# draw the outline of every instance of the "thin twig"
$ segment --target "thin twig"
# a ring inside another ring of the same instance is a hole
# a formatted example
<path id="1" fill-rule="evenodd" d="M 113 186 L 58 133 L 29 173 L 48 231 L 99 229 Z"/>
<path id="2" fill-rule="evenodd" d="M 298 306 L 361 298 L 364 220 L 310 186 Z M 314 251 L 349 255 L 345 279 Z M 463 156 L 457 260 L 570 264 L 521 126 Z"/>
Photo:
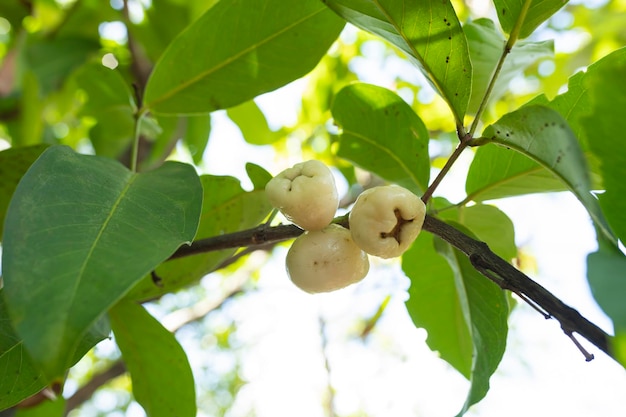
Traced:
<path id="1" fill-rule="evenodd" d="M 446 163 L 433 182 L 429 186 L 425 192 L 422 197 L 422 201 L 426 204 L 430 198 L 431 198 L 434 192 L 444 178 L 448 173 L 452 166 L 456 161 L 463 151 L 468 145 L 469 141 L 471 140 L 471 136 L 468 134 L 463 135 L 465 136 L 460 137 L 460 141 L 450 157 L 446 162 Z"/>

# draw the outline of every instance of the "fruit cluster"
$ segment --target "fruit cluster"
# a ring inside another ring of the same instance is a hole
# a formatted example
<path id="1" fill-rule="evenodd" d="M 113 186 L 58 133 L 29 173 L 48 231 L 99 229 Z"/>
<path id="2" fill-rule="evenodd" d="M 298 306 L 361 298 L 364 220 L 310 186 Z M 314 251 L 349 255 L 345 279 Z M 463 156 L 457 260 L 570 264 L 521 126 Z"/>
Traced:
<path id="1" fill-rule="evenodd" d="M 425 216 L 425 206 L 421 199 L 407 189 L 396 185 L 380 186 L 369 189 L 359 195 L 349 215 L 349 230 L 337 224 L 331 224 L 337 210 L 339 200 L 333 176 L 329 168 L 320 161 L 309 160 L 285 170 L 268 182 L 265 190 L 271 204 L 278 209 L 292 222 L 306 231 L 294 241 L 286 256 L 286 266 L 289 277 L 296 286 L 309 293 L 327 292 L 339 289 L 362 280 L 369 271 L 368 254 L 384 258 L 398 257 L 409 248 L 421 230 Z"/>

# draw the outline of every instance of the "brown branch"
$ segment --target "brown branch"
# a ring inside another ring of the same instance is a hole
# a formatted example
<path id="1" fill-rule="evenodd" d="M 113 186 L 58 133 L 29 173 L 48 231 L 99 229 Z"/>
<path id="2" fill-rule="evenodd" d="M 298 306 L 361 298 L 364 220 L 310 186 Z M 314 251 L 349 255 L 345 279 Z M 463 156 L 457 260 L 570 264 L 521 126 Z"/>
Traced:
<path id="1" fill-rule="evenodd" d="M 126 371 L 126 367 L 121 359 L 113 363 L 113 365 L 104 371 L 96 375 L 92 378 L 83 386 L 76 391 L 72 396 L 68 398 L 66 402 L 65 415 L 68 415 L 70 411 L 74 409 L 92 397 L 96 390 L 109 381 L 117 377 L 123 375 Z"/>
<path id="2" fill-rule="evenodd" d="M 427 216 L 423 228 L 428 231 L 438 236 L 468 256 L 473 266 L 484 275 L 502 288 L 524 296 L 547 313 L 547 318 L 553 317 L 559 321 L 564 332 L 574 341 L 572 332 L 576 332 L 611 357 L 614 357 L 609 346 L 610 336 L 594 324 L 589 321 L 576 310 L 568 306 L 546 289 L 491 251 L 486 243 L 478 241 L 466 235 L 455 228 L 431 216 Z M 581 349 L 586 359 L 590 360 L 591 355 Z M 581 345 L 576 342 L 576 346 L 580 349 Z"/>
<path id="3" fill-rule="evenodd" d="M 491 251 L 486 243 L 473 239 L 451 226 L 427 214 L 423 228 L 444 240 L 468 256 L 472 264 L 478 271 L 504 289 L 509 290 L 517 294 L 547 318 L 554 318 L 559 321 L 563 330 L 572 339 L 576 332 L 611 357 L 614 357 L 609 346 L 610 336 L 585 318 L 576 310 L 568 306 L 546 289 Z M 240 247 L 254 248 L 295 238 L 305 231 L 293 225 L 283 225 L 272 227 L 262 225 L 255 228 L 196 241 L 190 246 L 180 248 L 170 259 L 223 249 Z M 347 215 L 337 219 L 337 223 L 349 228 Z M 591 355 L 581 349 L 588 361 Z M 581 344 L 575 343 L 579 349 Z"/>

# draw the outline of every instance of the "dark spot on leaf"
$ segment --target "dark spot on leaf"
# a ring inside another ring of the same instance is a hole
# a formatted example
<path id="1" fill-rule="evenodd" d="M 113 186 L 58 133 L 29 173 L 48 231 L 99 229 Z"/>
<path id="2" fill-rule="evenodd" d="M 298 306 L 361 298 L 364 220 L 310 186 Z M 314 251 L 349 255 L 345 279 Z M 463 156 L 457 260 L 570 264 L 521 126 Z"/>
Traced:
<path id="1" fill-rule="evenodd" d="M 450 24 L 448 21 L 447 26 L 451 26 L 451 22 Z"/>
<path id="2" fill-rule="evenodd" d="M 504 7 L 502 10 L 502 15 L 504 16 L 506 14 L 506 10 Z"/>
<path id="3" fill-rule="evenodd" d="M 496 134 L 500 135 L 498 134 L 502 133 L 498 130 L 497 132 L 496 130 Z"/>
<path id="4" fill-rule="evenodd" d="M 453 38 L 450 36 L 447 38 L 450 40 Z"/>
<path id="5" fill-rule="evenodd" d="M 446 61 L 445 59 L 446 63 L 450 63 L 449 62 L 450 57 L 448 56 L 446 56 Z"/>

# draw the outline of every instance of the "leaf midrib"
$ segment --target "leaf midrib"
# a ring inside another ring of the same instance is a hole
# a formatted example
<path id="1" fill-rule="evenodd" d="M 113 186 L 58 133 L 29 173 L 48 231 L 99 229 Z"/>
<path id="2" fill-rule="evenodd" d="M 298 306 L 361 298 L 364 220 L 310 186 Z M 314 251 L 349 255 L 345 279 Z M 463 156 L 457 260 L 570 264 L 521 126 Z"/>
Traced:
<path id="1" fill-rule="evenodd" d="M 174 95 L 207 77 L 212 74 L 226 67 L 242 57 L 248 54 L 258 48 L 265 45 L 274 39 L 286 33 L 303 22 L 312 18 L 326 10 L 325 6 L 317 11 L 293 22 L 293 23 L 276 32 L 259 42 L 253 44 L 215 66 L 208 69 L 191 78 L 187 81 L 177 85 L 176 87 L 146 105 L 149 109 L 162 102 Z"/>

